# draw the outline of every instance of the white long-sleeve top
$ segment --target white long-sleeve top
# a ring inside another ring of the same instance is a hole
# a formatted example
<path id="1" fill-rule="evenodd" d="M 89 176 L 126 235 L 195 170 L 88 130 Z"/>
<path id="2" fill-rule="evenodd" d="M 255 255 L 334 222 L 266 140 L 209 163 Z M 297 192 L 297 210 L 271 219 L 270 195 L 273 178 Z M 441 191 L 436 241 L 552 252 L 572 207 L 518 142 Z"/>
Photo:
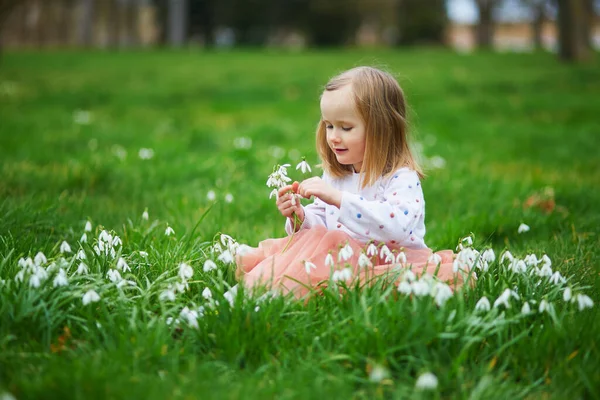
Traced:
<path id="1" fill-rule="evenodd" d="M 323 180 L 342 192 L 342 200 L 339 208 L 326 203 L 319 198 L 315 198 L 314 202 L 304 207 L 305 219 L 300 229 L 308 229 L 314 226 L 321 225 L 330 230 L 342 230 L 352 237 L 365 243 L 371 240 L 399 245 L 408 248 L 427 248 L 424 242 L 425 228 L 424 222 L 425 216 L 425 204 L 420 180 L 416 172 L 408 168 L 401 168 L 388 177 L 379 179 L 372 185 L 361 189 L 359 184 L 360 174 L 356 173 L 339 178 L 333 178 L 326 173 L 322 176 Z M 293 230 L 291 219 L 287 219 L 285 228 L 287 233 L 291 234 Z"/>

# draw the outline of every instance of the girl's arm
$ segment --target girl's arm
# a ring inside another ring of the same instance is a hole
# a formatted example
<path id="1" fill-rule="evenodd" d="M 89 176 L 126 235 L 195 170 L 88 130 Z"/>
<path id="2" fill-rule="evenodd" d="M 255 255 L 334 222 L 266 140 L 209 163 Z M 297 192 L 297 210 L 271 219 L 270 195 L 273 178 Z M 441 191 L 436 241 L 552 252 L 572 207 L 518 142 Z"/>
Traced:
<path id="1" fill-rule="evenodd" d="M 304 220 L 300 226 L 295 228 L 297 232 L 301 229 L 307 229 L 319 225 L 326 226 L 325 217 L 325 203 L 316 197 L 313 203 L 303 207 L 304 215 Z M 285 229 L 288 234 L 292 234 L 294 230 L 293 220 L 289 218 L 286 219 Z"/>
<path id="2" fill-rule="evenodd" d="M 383 194 L 383 198 L 369 201 L 358 195 L 343 191 L 338 221 L 352 231 L 369 237 L 377 241 L 386 242 L 394 241 L 399 244 L 410 243 L 414 240 L 421 241 L 425 232 L 415 232 L 425 212 L 423 194 L 418 175 L 414 171 L 406 169 L 397 170 L 391 177 Z"/>

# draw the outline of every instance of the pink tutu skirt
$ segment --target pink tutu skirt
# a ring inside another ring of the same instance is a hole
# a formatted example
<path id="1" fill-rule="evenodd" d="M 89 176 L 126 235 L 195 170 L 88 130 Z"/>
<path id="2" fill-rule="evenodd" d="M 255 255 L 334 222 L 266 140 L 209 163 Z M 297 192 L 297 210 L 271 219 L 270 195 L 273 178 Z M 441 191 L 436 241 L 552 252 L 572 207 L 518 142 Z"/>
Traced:
<path id="1" fill-rule="evenodd" d="M 361 253 L 366 253 L 367 248 L 365 244 L 354 239 L 345 233 L 337 230 L 328 230 L 324 227 L 319 226 L 297 232 L 290 241 L 290 237 L 263 240 L 259 245 L 237 256 L 237 274 L 247 289 L 251 290 L 258 286 L 263 286 L 268 290 L 275 289 L 284 294 L 291 293 L 298 298 L 302 298 L 312 291 L 324 288 L 336 272 L 349 267 L 351 270 L 337 276 L 349 286 L 357 281 L 364 283 L 375 277 L 383 275 L 396 277 L 395 284 L 399 283 L 399 276 L 403 269 L 410 269 L 415 275 L 420 276 L 424 273 L 435 276 L 440 280 L 449 284 L 453 290 L 463 285 L 463 274 L 453 272 L 454 254 L 452 250 L 444 250 L 434 253 L 429 249 L 407 249 L 391 245 L 387 246 L 395 254 L 403 250 L 407 263 L 387 262 L 379 255 L 369 257 L 370 265 L 361 267 L 358 260 Z M 345 261 L 337 262 L 340 249 L 347 245 L 352 248 L 352 256 Z M 326 257 L 330 252 L 335 262 L 334 266 L 326 263 Z M 432 262 L 432 254 L 437 254 L 439 258 Z"/>

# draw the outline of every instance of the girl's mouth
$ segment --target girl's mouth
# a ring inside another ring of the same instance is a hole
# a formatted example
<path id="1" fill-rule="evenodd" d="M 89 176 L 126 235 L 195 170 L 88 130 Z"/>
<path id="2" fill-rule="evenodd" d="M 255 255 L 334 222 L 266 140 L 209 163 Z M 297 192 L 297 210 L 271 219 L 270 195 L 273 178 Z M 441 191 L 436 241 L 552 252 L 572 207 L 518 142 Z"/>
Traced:
<path id="1" fill-rule="evenodd" d="M 335 153 L 338 154 L 342 154 L 348 150 L 346 149 L 334 149 Z"/>

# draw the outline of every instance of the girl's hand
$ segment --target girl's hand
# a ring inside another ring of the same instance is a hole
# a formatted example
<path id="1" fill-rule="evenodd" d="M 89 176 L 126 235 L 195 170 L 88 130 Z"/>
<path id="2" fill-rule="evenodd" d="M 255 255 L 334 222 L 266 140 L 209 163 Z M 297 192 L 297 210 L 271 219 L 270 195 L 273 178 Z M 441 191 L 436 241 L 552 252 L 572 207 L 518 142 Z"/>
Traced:
<path id="1" fill-rule="evenodd" d="M 338 208 L 340 207 L 342 196 L 342 192 L 339 190 L 334 188 L 325 182 L 319 177 L 313 177 L 304 181 L 299 185 L 298 192 L 303 198 L 310 198 L 311 196 L 315 196 L 319 198 L 323 201 Z"/>
<path id="2" fill-rule="evenodd" d="M 288 218 L 293 219 L 294 212 L 301 222 L 303 222 L 305 217 L 303 208 L 298 198 L 292 199 L 292 192 L 297 192 L 293 189 L 297 189 L 298 183 L 294 181 L 294 184 L 285 186 L 278 190 L 278 198 L 276 203 L 278 208 L 280 212 L 284 217 Z"/>

